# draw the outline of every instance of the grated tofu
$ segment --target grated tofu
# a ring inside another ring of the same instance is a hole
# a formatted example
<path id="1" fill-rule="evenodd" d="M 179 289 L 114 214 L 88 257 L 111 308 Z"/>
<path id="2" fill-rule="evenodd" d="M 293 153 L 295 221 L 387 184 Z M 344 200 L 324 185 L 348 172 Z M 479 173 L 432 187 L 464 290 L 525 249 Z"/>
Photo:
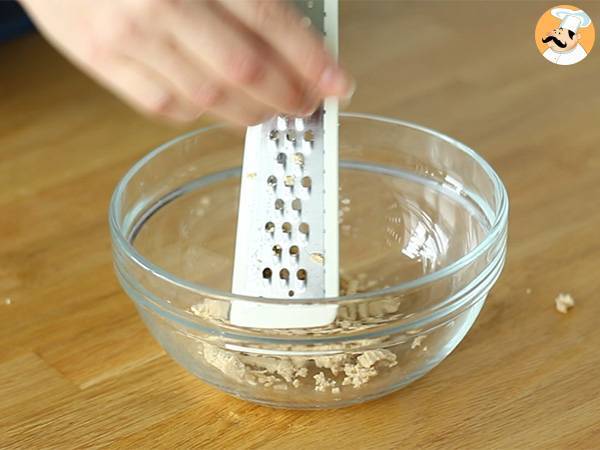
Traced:
<path id="1" fill-rule="evenodd" d="M 323 372 L 320 372 L 313 376 L 315 380 L 315 386 L 314 390 L 320 392 L 325 392 L 328 388 L 332 388 L 336 386 L 336 381 L 332 379 L 328 379 Z"/>
<path id="2" fill-rule="evenodd" d="M 318 252 L 314 252 L 310 254 L 312 260 L 319 264 L 323 265 L 324 263 L 324 255 Z"/>
<path id="3" fill-rule="evenodd" d="M 298 166 L 303 167 L 304 165 L 304 155 L 301 153 L 295 153 L 294 156 L 294 161 Z"/>
<path id="4" fill-rule="evenodd" d="M 560 293 L 555 299 L 555 306 L 557 311 L 563 314 L 567 314 L 568 310 L 575 306 L 575 302 L 573 298 L 570 294 Z"/>
<path id="5" fill-rule="evenodd" d="M 377 375 L 377 370 L 373 367 L 365 367 L 358 365 L 347 364 L 344 368 L 344 372 L 346 375 L 341 385 L 349 385 L 351 384 L 354 388 L 358 388 L 369 381 L 373 377 Z"/>
<path id="6" fill-rule="evenodd" d="M 423 341 L 427 336 L 428 335 L 421 335 L 416 337 L 415 337 L 412 343 L 411 344 L 411 349 L 416 349 L 414 348 L 420 347 Z"/>
<path id="7" fill-rule="evenodd" d="M 259 386 L 283 391 L 290 387 L 299 388 L 302 384 L 301 379 L 311 377 L 314 381 L 314 391 L 340 394 L 342 385 L 352 385 L 355 389 L 360 388 L 376 376 L 397 365 L 397 354 L 385 348 L 376 348 L 364 351 L 342 351 L 321 356 L 270 356 L 259 354 L 250 354 L 203 342 L 198 348 L 205 361 L 229 378 L 251 386 Z M 378 318 L 386 314 L 397 314 L 402 317 L 399 311 L 400 300 L 389 297 L 377 302 L 352 304 L 341 307 L 335 324 L 336 328 L 358 330 L 376 322 Z M 218 321 L 227 321 L 229 310 L 227 303 L 213 299 L 206 299 L 201 303 L 190 306 L 191 313 L 205 320 Z M 347 295 L 362 292 L 370 281 L 367 275 L 361 273 L 354 279 L 342 279 L 342 292 Z M 323 255 L 314 252 L 311 256 L 316 262 L 322 261 Z M 368 346 L 377 345 L 378 340 L 368 342 Z M 414 338 L 419 343 L 425 336 Z M 415 334 L 421 330 L 414 330 Z"/>

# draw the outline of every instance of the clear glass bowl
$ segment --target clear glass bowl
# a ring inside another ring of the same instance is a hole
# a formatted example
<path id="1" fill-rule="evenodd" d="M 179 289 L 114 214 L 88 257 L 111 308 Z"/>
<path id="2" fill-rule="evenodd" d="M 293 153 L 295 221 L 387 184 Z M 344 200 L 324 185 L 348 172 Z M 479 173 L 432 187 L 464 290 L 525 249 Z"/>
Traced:
<path id="1" fill-rule="evenodd" d="M 339 407 L 379 397 L 402 387 L 427 373 L 455 348 L 473 324 L 502 269 L 506 250 L 508 203 L 505 188 L 492 168 L 470 148 L 438 132 L 397 120 L 360 114 L 343 114 L 340 120 L 340 261 L 342 296 L 315 300 L 289 299 L 259 299 L 235 295 L 230 292 L 244 134 L 219 126 L 194 131 L 162 145 L 133 166 L 117 186 L 109 209 L 115 268 L 120 281 L 154 337 L 176 361 L 204 381 L 238 397 L 270 406 L 297 408 Z M 285 305 L 292 303 L 337 305 L 336 320 L 328 326 L 306 329 L 258 329 L 237 327 L 228 320 L 232 301 Z"/>

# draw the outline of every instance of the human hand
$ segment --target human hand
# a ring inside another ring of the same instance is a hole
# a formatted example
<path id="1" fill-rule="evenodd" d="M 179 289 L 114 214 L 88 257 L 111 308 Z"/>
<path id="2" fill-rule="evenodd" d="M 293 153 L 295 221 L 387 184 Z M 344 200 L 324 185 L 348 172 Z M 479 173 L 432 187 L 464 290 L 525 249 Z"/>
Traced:
<path id="1" fill-rule="evenodd" d="M 348 96 L 353 88 L 351 80 L 324 48 L 323 39 L 306 27 L 292 5 L 280 0 L 20 0 L 42 32 L 75 63 L 134 107 L 145 113 L 178 122 L 189 122 L 207 111 L 236 124 L 245 125 L 258 123 L 279 112 L 297 115 L 306 115 L 314 111 L 324 96 Z"/>

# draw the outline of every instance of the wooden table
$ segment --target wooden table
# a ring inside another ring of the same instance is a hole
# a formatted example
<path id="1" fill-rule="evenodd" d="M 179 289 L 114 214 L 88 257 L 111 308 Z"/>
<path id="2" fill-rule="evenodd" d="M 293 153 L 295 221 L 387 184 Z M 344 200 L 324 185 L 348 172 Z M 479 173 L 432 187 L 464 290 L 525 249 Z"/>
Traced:
<path id="1" fill-rule="evenodd" d="M 511 198 L 510 243 L 506 268 L 472 331 L 454 353 L 429 375 L 400 392 L 367 404 L 334 411 L 310 412 L 274 410 L 234 399 L 196 380 L 171 360 L 151 338 L 113 276 L 106 210 L 112 189 L 129 166 L 151 148 L 181 132 L 140 118 L 72 67 L 36 35 L 0 47 L 0 448 L 162 447 L 167 448 L 597 448 L 600 444 L 600 105 L 600 47 L 578 66 L 560 67 L 546 62 L 536 51 L 532 32 L 540 14 L 553 3 L 544 2 L 350 2 L 342 5 L 342 55 L 359 82 L 352 109 L 404 118 L 441 130 L 474 147 L 491 162 L 506 183 Z M 553 299 L 561 291 L 573 293 L 578 305 L 565 316 L 555 311 Z M 578 2 L 600 26 L 600 2 Z"/>

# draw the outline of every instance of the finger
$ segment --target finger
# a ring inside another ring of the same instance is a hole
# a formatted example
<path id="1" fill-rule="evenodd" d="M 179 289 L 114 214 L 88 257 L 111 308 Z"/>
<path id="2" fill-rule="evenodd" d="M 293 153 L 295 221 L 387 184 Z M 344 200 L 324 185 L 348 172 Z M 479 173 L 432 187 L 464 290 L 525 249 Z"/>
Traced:
<path id="1" fill-rule="evenodd" d="M 163 118 L 177 122 L 183 122 L 193 120 L 195 115 L 188 105 L 182 104 L 172 85 L 164 80 L 161 76 L 142 64 L 122 55 L 103 59 L 102 64 L 91 65 L 83 63 L 82 68 L 98 81 L 124 100 L 135 109 L 147 115 Z"/>
<path id="2" fill-rule="evenodd" d="M 138 53 L 138 57 L 143 58 L 143 62 L 150 67 L 163 78 L 169 80 L 174 87 L 178 96 L 194 106 L 194 112 L 197 117 L 205 112 L 210 112 L 235 124 L 244 126 L 261 122 L 277 113 L 273 108 L 250 97 L 242 91 L 230 86 L 224 86 L 208 68 L 195 65 L 184 55 L 176 45 L 167 41 L 157 39 L 146 46 L 143 52 Z"/>
<path id="3" fill-rule="evenodd" d="M 323 95 L 345 96 L 353 89 L 353 83 L 351 79 L 338 65 L 325 49 L 323 38 L 305 24 L 300 15 L 292 6 L 279 1 L 267 0 L 244 1 L 234 0 L 218 0 L 222 5 L 275 49 L 306 81 L 310 86 L 315 88 Z"/>
<path id="4" fill-rule="evenodd" d="M 142 48 L 137 48 L 135 54 L 131 54 L 130 57 L 139 60 L 143 64 L 151 68 L 163 78 L 169 81 L 176 91 L 177 95 L 192 106 L 195 112 L 199 115 L 213 107 L 224 95 L 224 90 L 218 82 L 210 80 L 206 73 L 191 62 L 174 43 L 169 42 L 168 38 L 162 36 L 154 39 L 148 39 Z"/>
<path id="5" fill-rule="evenodd" d="M 231 93 L 225 95 L 222 102 L 212 108 L 210 112 L 216 116 L 226 120 L 226 121 L 239 126 L 249 126 L 258 124 L 265 121 L 277 113 L 275 110 L 266 110 L 263 108 L 256 108 L 256 102 L 246 96 L 242 93 Z"/>
<path id="6" fill-rule="evenodd" d="M 180 48 L 197 64 L 206 67 L 227 84 L 245 92 L 250 97 L 276 110 L 292 114 L 305 113 L 310 106 L 317 104 L 318 98 L 311 96 L 307 97 L 299 80 L 294 78 L 293 74 L 278 65 L 266 47 L 253 35 L 234 25 L 214 9 L 211 2 L 185 2 L 183 14 L 175 14 L 171 16 L 173 33 L 172 37 Z"/>

